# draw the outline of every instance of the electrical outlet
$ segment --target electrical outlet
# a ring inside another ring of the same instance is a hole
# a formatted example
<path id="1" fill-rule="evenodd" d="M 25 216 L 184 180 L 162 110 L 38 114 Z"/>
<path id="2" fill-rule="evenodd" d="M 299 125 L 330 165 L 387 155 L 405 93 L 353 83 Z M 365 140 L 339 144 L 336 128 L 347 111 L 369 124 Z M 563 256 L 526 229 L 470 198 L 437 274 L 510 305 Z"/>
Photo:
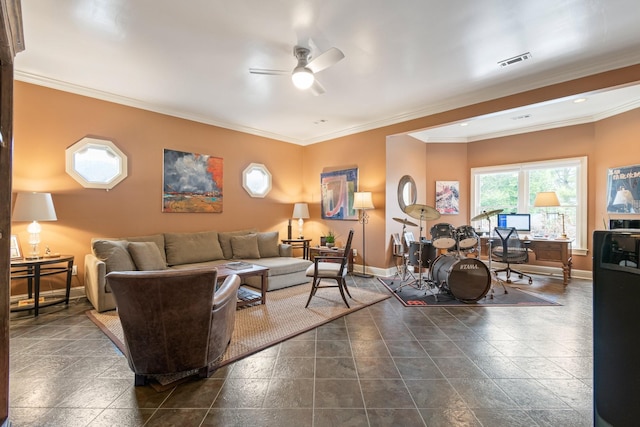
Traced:
<path id="1" fill-rule="evenodd" d="M 353 249 L 353 256 L 356 257 L 357 257 L 357 249 Z"/>
<path id="2" fill-rule="evenodd" d="M 72 275 L 77 276 L 78 272 L 77 269 L 77 265 L 73 265 L 72 268 Z"/>

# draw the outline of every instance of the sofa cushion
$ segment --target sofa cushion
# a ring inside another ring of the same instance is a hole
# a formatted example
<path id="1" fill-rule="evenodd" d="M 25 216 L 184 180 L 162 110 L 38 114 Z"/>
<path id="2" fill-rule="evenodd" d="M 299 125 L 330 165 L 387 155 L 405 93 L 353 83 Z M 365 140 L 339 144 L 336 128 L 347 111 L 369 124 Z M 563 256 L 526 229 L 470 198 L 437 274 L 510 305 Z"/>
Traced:
<path id="1" fill-rule="evenodd" d="M 167 268 L 166 264 L 156 244 L 152 242 L 129 242 L 128 246 L 128 250 L 138 270 L 144 271 L 155 270 L 163 270 Z"/>
<path id="2" fill-rule="evenodd" d="M 229 232 L 219 232 L 218 235 L 219 242 L 222 249 L 223 253 L 225 259 L 233 259 L 233 253 L 231 245 L 231 237 L 249 234 L 256 233 L 256 229 L 247 229 L 249 230 L 244 230 Z"/>
<path id="3" fill-rule="evenodd" d="M 256 259 L 260 258 L 260 254 L 259 250 L 257 234 L 248 234 L 246 235 L 232 236 L 230 240 L 231 245 L 234 259 Z"/>
<path id="4" fill-rule="evenodd" d="M 136 270 L 136 266 L 127 249 L 128 241 L 124 240 L 93 239 L 92 242 L 92 251 L 97 258 L 105 263 L 106 273 L 113 271 L 131 271 Z"/>
<path id="5" fill-rule="evenodd" d="M 314 264 L 313 262 L 301 258 L 283 257 L 273 257 L 271 258 L 261 258 L 253 262 L 254 264 L 269 268 L 269 277 L 297 273 L 304 273 L 309 266 Z"/>
<path id="6" fill-rule="evenodd" d="M 165 233 L 164 238 L 165 242 L 167 262 L 169 266 L 190 263 L 195 263 L 223 259 L 224 257 L 218 238 L 218 234 L 215 230 L 205 232 L 181 233 Z"/>
<path id="7" fill-rule="evenodd" d="M 125 237 L 121 239 L 131 242 L 152 242 L 156 244 L 162 256 L 165 263 L 167 262 L 165 251 L 165 240 L 163 234 L 156 234 L 152 235 L 141 236 Z"/>
<path id="8" fill-rule="evenodd" d="M 270 232 L 258 233 L 257 236 L 258 245 L 260 258 L 275 257 L 280 256 L 279 243 L 279 232 L 275 231 L 276 232 Z"/>

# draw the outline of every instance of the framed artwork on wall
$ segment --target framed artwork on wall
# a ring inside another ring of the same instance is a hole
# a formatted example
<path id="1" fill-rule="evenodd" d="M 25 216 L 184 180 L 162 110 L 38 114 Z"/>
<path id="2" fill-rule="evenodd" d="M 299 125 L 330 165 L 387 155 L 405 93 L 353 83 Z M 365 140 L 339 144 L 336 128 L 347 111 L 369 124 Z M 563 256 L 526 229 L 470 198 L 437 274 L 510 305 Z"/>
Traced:
<path id="1" fill-rule="evenodd" d="M 358 212 L 353 209 L 353 203 L 354 193 L 358 187 L 358 168 L 321 173 L 321 205 L 322 219 L 351 220 L 358 220 Z"/>
<path id="2" fill-rule="evenodd" d="M 633 165 L 608 169 L 607 186 L 607 213 L 635 214 L 640 213 L 640 165 Z"/>
<path id="3" fill-rule="evenodd" d="M 223 159 L 207 155 L 164 149 L 163 180 L 163 193 L 162 212 L 171 213 L 194 213 L 198 212 L 211 213 L 221 213 L 223 208 Z"/>
<path id="4" fill-rule="evenodd" d="M 436 181 L 436 193 L 435 209 L 441 214 L 459 214 L 459 205 L 460 201 L 459 190 L 459 181 Z"/>

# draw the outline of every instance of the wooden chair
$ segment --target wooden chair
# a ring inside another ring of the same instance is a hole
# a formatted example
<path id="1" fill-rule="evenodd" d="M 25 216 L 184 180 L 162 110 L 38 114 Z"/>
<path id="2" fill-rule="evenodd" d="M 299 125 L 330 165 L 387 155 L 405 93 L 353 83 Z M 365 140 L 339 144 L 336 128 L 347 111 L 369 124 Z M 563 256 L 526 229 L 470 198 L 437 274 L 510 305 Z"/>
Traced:
<path id="1" fill-rule="evenodd" d="M 314 264 L 308 267 L 306 271 L 306 276 L 313 278 L 312 286 L 308 300 L 304 308 L 308 307 L 311 300 L 319 288 L 337 287 L 347 307 L 350 307 L 344 292 L 351 298 L 346 281 L 346 277 L 348 273 L 348 260 L 351 253 L 351 244 L 354 232 L 353 230 L 350 230 L 344 249 L 343 256 L 319 256 L 314 258 Z M 336 285 L 320 284 L 323 279 L 336 281 Z"/>

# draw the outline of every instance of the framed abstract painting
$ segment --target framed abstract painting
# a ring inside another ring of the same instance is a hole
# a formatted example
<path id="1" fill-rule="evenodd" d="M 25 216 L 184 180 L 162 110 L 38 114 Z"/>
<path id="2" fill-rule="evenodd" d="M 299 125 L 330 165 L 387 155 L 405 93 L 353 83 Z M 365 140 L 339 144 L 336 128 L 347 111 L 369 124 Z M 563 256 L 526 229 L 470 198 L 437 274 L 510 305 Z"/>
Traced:
<path id="1" fill-rule="evenodd" d="M 162 212 L 171 213 L 221 213 L 223 209 L 223 159 L 208 155 L 164 149 L 163 180 L 163 191 Z"/>
<path id="2" fill-rule="evenodd" d="M 353 209 L 353 203 L 354 193 L 358 187 L 358 168 L 321 173 L 321 207 L 322 219 L 347 220 L 358 220 L 358 212 Z"/>
<path id="3" fill-rule="evenodd" d="M 436 187 L 435 196 L 436 194 L 435 209 L 441 214 L 459 214 L 459 205 L 460 201 L 459 190 L 459 181 L 436 181 Z"/>

